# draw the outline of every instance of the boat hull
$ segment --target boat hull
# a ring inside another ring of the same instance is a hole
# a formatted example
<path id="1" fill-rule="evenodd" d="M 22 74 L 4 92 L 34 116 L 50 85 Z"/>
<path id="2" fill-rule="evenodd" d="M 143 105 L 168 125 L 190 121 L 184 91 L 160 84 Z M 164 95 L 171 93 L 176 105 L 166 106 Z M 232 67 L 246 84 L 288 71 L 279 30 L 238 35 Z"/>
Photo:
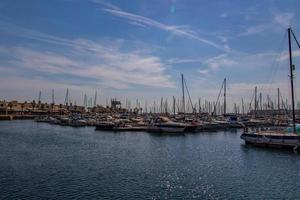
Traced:
<path id="1" fill-rule="evenodd" d="M 150 126 L 149 128 L 148 126 L 148 131 L 150 132 L 165 133 L 183 133 L 185 131 L 185 127 L 164 127 L 154 126 Z"/>
<path id="2" fill-rule="evenodd" d="M 95 130 L 106 131 L 112 131 L 114 129 L 115 125 L 113 124 L 97 124 L 95 128 Z"/>
<path id="3" fill-rule="evenodd" d="M 294 135 L 271 135 L 273 134 L 267 135 L 259 134 L 247 133 L 243 133 L 240 138 L 244 140 L 246 144 L 252 144 L 257 146 L 261 146 L 279 148 L 296 148 L 300 147 L 300 136 Z"/>

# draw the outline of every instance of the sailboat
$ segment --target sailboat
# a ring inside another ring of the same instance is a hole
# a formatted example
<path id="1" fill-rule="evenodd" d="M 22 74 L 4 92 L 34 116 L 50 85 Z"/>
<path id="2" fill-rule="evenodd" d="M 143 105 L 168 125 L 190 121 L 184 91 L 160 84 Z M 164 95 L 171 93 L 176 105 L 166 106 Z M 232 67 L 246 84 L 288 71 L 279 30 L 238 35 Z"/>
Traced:
<path id="1" fill-rule="evenodd" d="M 292 117 L 293 121 L 292 123 L 292 127 L 288 127 L 284 129 L 265 129 L 251 132 L 248 128 L 244 128 L 244 133 L 240 137 L 244 140 L 246 144 L 252 144 L 266 147 L 287 148 L 291 148 L 297 150 L 300 146 L 300 139 L 299 130 L 297 133 L 296 126 L 295 114 L 294 85 L 294 79 L 293 81 L 295 65 L 293 65 L 292 58 L 291 37 L 291 33 L 300 49 L 300 46 L 291 28 L 288 28 L 288 39 L 289 49 L 290 79 L 292 99 Z"/>

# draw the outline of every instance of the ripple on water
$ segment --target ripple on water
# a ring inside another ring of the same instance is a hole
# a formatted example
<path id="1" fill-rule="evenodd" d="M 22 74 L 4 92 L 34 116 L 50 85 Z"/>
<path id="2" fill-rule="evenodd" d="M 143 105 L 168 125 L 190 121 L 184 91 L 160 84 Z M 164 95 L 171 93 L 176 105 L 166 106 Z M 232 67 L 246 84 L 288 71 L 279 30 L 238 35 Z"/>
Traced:
<path id="1" fill-rule="evenodd" d="M 300 195 L 300 160 L 298 155 L 288 152 L 245 147 L 239 138 L 240 132 L 227 132 L 192 134 L 184 136 L 167 137 L 161 137 L 143 133 L 114 133 L 95 131 L 92 127 L 78 128 L 64 127 L 28 121 L 1 121 L 0 126 L 0 199 L 277 199 L 297 199 Z"/>

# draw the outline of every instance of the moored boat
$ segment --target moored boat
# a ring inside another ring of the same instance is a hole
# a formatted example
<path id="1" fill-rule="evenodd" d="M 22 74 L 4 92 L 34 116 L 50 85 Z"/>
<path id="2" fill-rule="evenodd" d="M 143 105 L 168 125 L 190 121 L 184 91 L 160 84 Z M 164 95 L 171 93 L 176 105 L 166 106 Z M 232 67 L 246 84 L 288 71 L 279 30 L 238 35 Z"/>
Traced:
<path id="1" fill-rule="evenodd" d="M 292 148 L 295 150 L 299 148 L 300 146 L 300 135 L 297 134 L 292 132 L 288 132 L 287 129 L 271 129 L 255 131 L 252 132 L 246 129 L 242 135 L 241 134 L 241 139 L 243 139 L 244 140 L 246 144 L 252 144 L 258 146 L 268 147 L 283 148 Z"/>
<path id="2" fill-rule="evenodd" d="M 96 126 L 95 130 L 110 131 L 112 131 L 114 129 L 115 125 L 114 123 L 110 122 L 99 122 L 101 123 L 97 123 Z"/>
<path id="3" fill-rule="evenodd" d="M 183 133 L 185 130 L 187 126 L 183 123 L 175 122 L 172 121 L 167 118 L 163 117 L 159 117 L 161 118 L 156 119 L 156 121 L 148 126 L 148 131 L 151 132 L 168 133 Z"/>
<path id="4" fill-rule="evenodd" d="M 292 58 L 291 37 L 291 33 L 293 34 L 294 38 L 297 42 L 299 44 L 291 28 L 288 28 L 288 35 L 289 53 L 290 75 L 291 90 L 292 102 L 292 115 L 293 121 L 292 126 L 285 129 L 284 128 L 278 129 L 272 129 L 262 130 L 260 129 L 253 132 L 249 132 L 249 128 L 246 127 L 243 134 L 239 137 L 244 140 L 246 144 L 252 144 L 267 147 L 278 147 L 282 148 L 283 147 L 292 148 L 296 151 L 300 145 L 300 137 L 299 132 L 297 129 L 295 113 L 294 85 L 293 80 L 295 67 L 292 62 Z"/>

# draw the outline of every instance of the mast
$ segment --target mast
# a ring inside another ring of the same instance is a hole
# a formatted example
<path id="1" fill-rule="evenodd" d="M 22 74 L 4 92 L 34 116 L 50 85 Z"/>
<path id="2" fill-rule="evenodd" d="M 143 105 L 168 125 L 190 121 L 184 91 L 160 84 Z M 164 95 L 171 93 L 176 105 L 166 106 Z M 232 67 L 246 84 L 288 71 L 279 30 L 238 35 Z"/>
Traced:
<path id="1" fill-rule="evenodd" d="M 245 112 L 243 111 L 245 111 L 244 107 L 244 103 L 243 98 L 241 99 L 242 103 L 242 112 L 244 116 Z"/>
<path id="2" fill-rule="evenodd" d="M 41 103 L 41 89 L 39 92 L 38 104 L 40 105 Z"/>
<path id="3" fill-rule="evenodd" d="M 254 111 L 255 113 L 254 114 L 256 118 L 257 112 L 257 86 L 255 86 L 255 92 L 254 96 L 255 94 L 254 101 Z"/>
<path id="4" fill-rule="evenodd" d="M 293 76 L 294 76 L 293 74 L 294 66 L 292 62 L 292 57 L 291 40 L 291 28 L 288 28 L 288 35 L 289 51 L 289 55 L 290 71 L 290 78 L 291 86 L 292 102 L 292 106 L 293 128 L 293 132 L 296 133 L 295 116 L 295 110 L 294 106 L 295 108 L 294 101 L 294 91 Z"/>
<path id="5" fill-rule="evenodd" d="M 259 96 L 259 105 L 260 103 L 259 107 L 261 107 L 258 109 L 263 110 L 262 103 L 262 93 L 260 91 Z"/>
<path id="6" fill-rule="evenodd" d="M 199 115 L 201 112 L 201 98 L 199 98 L 198 101 L 199 111 Z"/>
<path id="7" fill-rule="evenodd" d="M 87 107 L 87 96 L 88 95 L 84 94 L 84 104 L 85 110 Z"/>
<path id="8" fill-rule="evenodd" d="M 176 111 L 176 106 L 175 108 L 176 100 L 174 96 L 173 97 L 173 113 L 175 117 Z"/>
<path id="9" fill-rule="evenodd" d="M 224 117 L 226 114 L 226 78 L 224 78 Z"/>
<path id="10" fill-rule="evenodd" d="M 69 99 L 69 92 L 68 87 L 66 91 L 65 101 L 65 105 L 68 105 Z"/>
<path id="11" fill-rule="evenodd" d="M 54 89 L 52 89 L 52 103 L 54 106 L 55 102 L 54 93 Z"/>
<path id="12" fill-rule="evenodd" d="M 184 83 L 184 79 L 183 74 L 181 74 L 182 84 L 182 102 L 183 106 L 182 104 L 183 112 L 185 115 L 185 98 Z"/>
<path id="13" fill-rule="evenodd" d="M 277 88 L 277 105 L 278 111 L 280 111 L 280 90 L 281 89 Z M 279 114 L 279 112 L 277 113 Z"/>
<path id="14" fill-rule="evenodd" d="M 162 115 L 163 111 L 163 98 L 161 96 L 160 108 L 160 112 Z"/>
<path id="15" fill-rule="evenodd" d="M 97 103 L 97 89 L 95 92 L 94 101 L 94 105 L 92 106 L 96 107 Z"/>

